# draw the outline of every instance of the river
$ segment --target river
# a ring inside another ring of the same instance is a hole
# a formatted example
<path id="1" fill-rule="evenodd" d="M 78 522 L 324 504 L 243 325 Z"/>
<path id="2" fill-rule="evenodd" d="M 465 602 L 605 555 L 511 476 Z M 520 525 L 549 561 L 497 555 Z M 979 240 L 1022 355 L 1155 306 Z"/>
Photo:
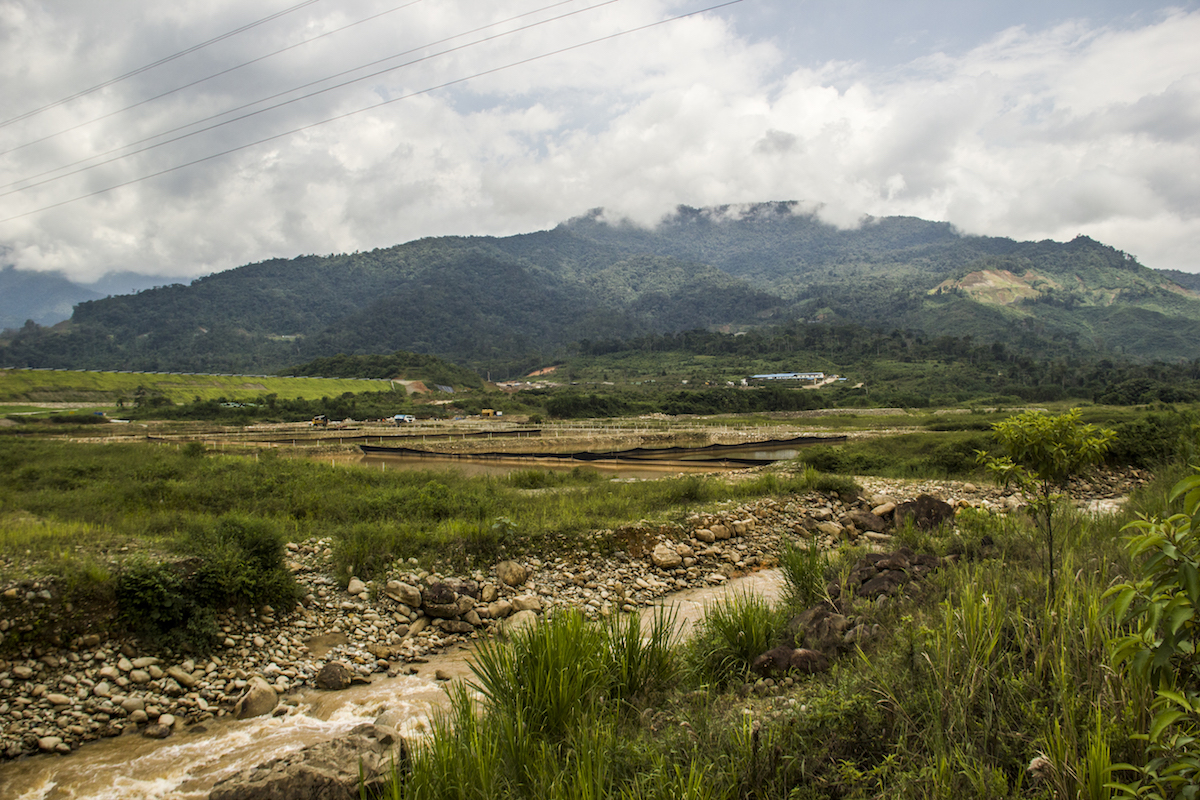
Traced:
<path id="1" fill-rule="evenodd" d="M 470 679 L 470 645 L 460 645 L 418 666 L 419 675 L 375 679 L 372 683 L 338 692 L 308 691 L 300 695 L 292 713 L 281 717 L 266 717 L 240 721 L 223 718 L 184 728 L 164 741 L 129 735 L 91 743 L 67 755 L 40 755 L 0 765 L 0 797 L 4 800 L 192 800 L 206 797 L 212 786 L 223 778 L 304 746 L 340 736 L 359 724 L 372 721 L 385 710 L 398 710 L 405 721 L 400 732 L 405 737 L 421 736 L 428 728 L 431 715 L 444 705 L 445 694 L 432 675 L 440 669 L 454 680 Z M 783 579 L 777 570 L 766 570 L 729 581 L 721 586 L 690 589 L 665 597 L 660 604 L 675 614 L 677 635 L 683 638 L 702 617 L 706 605 L 731 592 L 751 592 L 774 600 L 779 594 Z M 645 620 L 656 609 L 653 605 L 642 612 Z"/>

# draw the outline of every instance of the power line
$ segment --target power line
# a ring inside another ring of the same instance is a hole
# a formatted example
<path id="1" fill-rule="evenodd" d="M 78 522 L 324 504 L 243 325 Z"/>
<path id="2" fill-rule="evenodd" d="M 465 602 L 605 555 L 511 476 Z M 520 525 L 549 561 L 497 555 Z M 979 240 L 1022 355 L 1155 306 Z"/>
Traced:
<path id="1" fill-rule="evenodd" d="M 1 128 L 56 107 L 165 64 L 236 35 L 321 1 L 322 0 L 304 0 L 303 2 L 263 18 L 161 59 L 51 103 L 0 122 Z"/>
<path id="2" fill-rule="evenodd" d="M 610 0 L 533 23 L 422 57 L 272 105 L 124 153 L 101 161 L 96 160 L 118 152 L 254 106 L 340 77 L 402 57 L 421 50 L 576 1 L 561 0 L 550 5 L 395 54 L 238 106 L 119 146 L 0 186 L 2 197 L 40 186 L 225 126 L 322 94 L 429 60 L 589 11 L 621 1 Z M 97 162 L 40 181 L 25 183 L 42 177 L 93 161 Z M 19 182 L 27 185 L 13 189 Z"/>
<path id="3" fill-rule="evenodd" d="M 49 140 L 56 137 L 136 108 L 260 62 L 289 51 L 344 31 L 422 2 L 424 0 L 411 0 L 411 1 L 304 40 L 190 82 L 116 110 L 16 146 L 0 152 L 0 157 Z"/>
<path id="4" fill-rule="evenodd" d="M 744 0 L 729 0 L 711 6 L 565 47 L 492 68 L 393 98 L 270 136 L 136 178 L 19 214 L 0 219 L 0 224 L 29 216 L 135 184 L 260 145 L 401 101 L 433 92 L 472 80 L 600 43 L 741 3 Z"/>

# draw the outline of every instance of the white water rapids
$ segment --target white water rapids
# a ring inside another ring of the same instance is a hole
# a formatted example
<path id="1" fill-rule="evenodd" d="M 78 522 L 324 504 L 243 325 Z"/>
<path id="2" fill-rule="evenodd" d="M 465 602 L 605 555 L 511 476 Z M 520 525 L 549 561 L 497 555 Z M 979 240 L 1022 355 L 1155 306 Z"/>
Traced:
<path id="1" fill-rule="evenodd" d="M 461 646 L 418 666 L 421 675 L 377 679 L 367 686 L 355 686 L 343 691 L 327 693 L 312 690 L 302 694 L 294 714 L 239 721 L 223 718 L 181 729 L 164 741 L 129 735 L 90 743 L 68 755 L 40 755 L 0 765 L 0 797 L 4 800 L 192 800 L 206 797 L 212 786 L 223 778 L 305 746 L 342 735 L 361 723 L 371 722 L 385 710 L 398 710 L 405 721 L 399 732 L 407 738 L 418 737 L 428 730 L 430 718 L 444 704 L 445 692 L 431 678 L 438 668 L 456 680 L 469 679 L 470 646 Z M 732 580 L 718 587 L 692 589 L 664 597 L 662 604 L 676 614 L 678 634 L 683 637 L 703 614 L 705 605 L 730 592 L 747 592 L 773 599 L 779 593 L 782 579 L 778 570 L 768 570 Z"/>

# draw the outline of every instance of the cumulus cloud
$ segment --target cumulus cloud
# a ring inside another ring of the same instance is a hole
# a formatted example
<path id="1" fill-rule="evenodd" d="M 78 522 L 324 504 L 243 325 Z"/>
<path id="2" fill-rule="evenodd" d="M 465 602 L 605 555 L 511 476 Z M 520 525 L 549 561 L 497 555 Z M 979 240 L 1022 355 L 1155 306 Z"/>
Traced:
<path id="1" fill-rule="evenodd" d="M 444 234 L 509 234 L 543 228 L 599 206 L 608 217 L 652 225 L 679 204 L 698 206 L 798 199 L 833 223 L 850 227 L 867 215 L 907 214 L 948 221 L 971 233 L 1066 240 L 1081 232 L 1131 252 L 1149 266 L 1199 271 L 1200 142 L 1194 134 L 1200 111 L 1200 13 L 1172 12 L 1116 27 L 1072 21 L 1045 28 L 1010 27 L 956 53 L 934 53 L 888 69 L 853 60 L 807 64 L 774 41 L 738 35 L 735 11 L 693 17 L 584 46 L 591 41 L 705 6 L 693 0 L 622 0 L 539 27 L 471 46 L 25 191 L 0 196 L 0 219 L 18 215 L 296 129 L 303 130 L 118 189 L 0 224 L 0 242 L 21 269 L 58 269 L 85 281 L 115 269 L 190 277 L 264 258 L 365 249 Z M 362 0 L 350 3 L 319 3 L 1 130 L 0 185 L 17 181 L 406 49 L 401 63 L 590 5 L 526 0 L 421 2 L 227 75 L 27 147 L 11 149 L 244 61 L 404 4 L 397 0 Z M 51 12 L 33 0 L 0 0 L 0 59 L 9 110 L 33 109 L 248 22 L 245 5 L 226 0 L 145 5 L 126 0 L 101 4 L 61 0 Z M 425 50 L 416 47 L 528 12 L 529 16 Z M 396 98 L 406 98 L 315 127 L 310 124 Z M 536 56 L 581 45 L 548 59 Z"/>

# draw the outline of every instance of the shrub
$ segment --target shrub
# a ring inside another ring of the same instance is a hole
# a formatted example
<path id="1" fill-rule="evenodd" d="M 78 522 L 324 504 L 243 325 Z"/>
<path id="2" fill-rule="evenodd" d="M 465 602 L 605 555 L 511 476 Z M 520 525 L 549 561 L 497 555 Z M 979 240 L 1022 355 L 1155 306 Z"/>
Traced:
<path id="1" fill-rule="evenodd" d="M 1133 784 L 1119 787 L 1128 797 L 1195 797 L 1200 783 L 1200 660 L 1196 647 L 1200 634 L 1200 539 L 1196 535 L 1200 517 L 1200 473 L 1180 481 L 1171 492 L 1170 501 L 1183 497 L 1184 510 L 1163 520 L 1138 520 L 1126 526 L 1136 532 L 1128 544 L 1134 557 L 1144 557 L 1137 580 L 1115 586 L 1105 594 L 1110 600 L 1109 609 L 1117 619 L 1132 625 L 1132 630 L 1115 641 L 1114 659 L 1136 682 L 1155 691 L 1149 730 L 1141 736 L 1146 740 L 1148 761 Z"/>

